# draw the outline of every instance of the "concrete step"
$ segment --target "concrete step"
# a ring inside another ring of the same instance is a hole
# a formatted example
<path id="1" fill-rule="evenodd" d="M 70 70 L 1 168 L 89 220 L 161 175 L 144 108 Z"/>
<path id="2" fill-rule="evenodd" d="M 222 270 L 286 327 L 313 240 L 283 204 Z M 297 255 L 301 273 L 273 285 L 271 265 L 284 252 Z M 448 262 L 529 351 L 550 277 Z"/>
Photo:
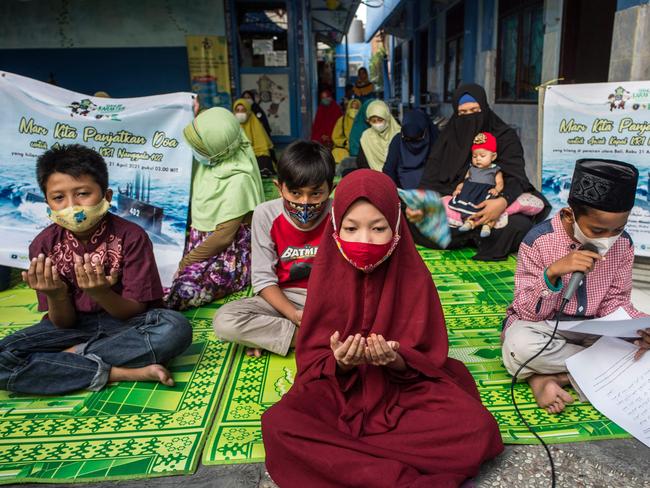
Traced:
<path id="1" fill-rule="evenodd" d="M 633 280 L 635 287 L 644 288 L 650 289 L 650 260 L 647 258 L 636 258 L 633 269 Z"/>

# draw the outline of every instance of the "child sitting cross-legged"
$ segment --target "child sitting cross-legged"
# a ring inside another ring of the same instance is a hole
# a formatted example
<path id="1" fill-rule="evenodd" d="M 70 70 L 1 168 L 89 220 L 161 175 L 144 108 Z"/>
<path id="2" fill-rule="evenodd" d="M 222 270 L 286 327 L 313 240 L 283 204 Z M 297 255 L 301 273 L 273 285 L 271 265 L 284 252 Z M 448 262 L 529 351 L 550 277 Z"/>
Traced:
<path id="1" fill-rule="evenodd" d="M 504 324 L 502 356 L 505 367 L 512 374 L 527 380 L 539 406 L 551 413 L 560 413 L 574 399 L 563 387 L 572 382 L 565 361 L 593 343 L 599 337 L 557 330 L 554 339 L 543 352 L 519 371 L 522 365 L 540 351 L 549 340 L 555 328 L 545 321 L 555 318 L 561 306 L 564 288 L 575 271 L 585 273 L 575 294 L 566 305 L 561 320 L 581 320 L 606 316 L 621 308 L 631 317 L 644 316 L 631 303 L 632 279 L 634 248 L 630 237 L 624 230 L 635 201 L 638 173 L 634 166 L 619 161 L 582 159 L 577 161 L 568 200 L 569 205 L 552 218 L 532 228 L 524 238 L 519 249 L 515 279 L 514 301 L 508 309 Z M 639 331 L 637 358 L 650 348 L 650 328 Z M 588 244 L 599 252 L 581 248 Z"/>
<path id="2" fill-rule="evenodd" d="M 325 227 L 330 204 L 329 196 L 333 188 L 335 163 L 330 151 L 317 142 L 296 141 L 285 149 L 277 165 L 278 177 L 276 185 L 282 197 L 257 206 L 253 214 L 252 223 L 252 286 L 256 296 L 228 303 L 218 310 L 213 320 L 214 329 L 219 338 L 248 346 L 248 353 L 260 356 L 262 348 L 283 356 L 287 354 L 300 324 L 307 293 L 307 285 L 312 263 Z"/>
<path id="3" fill-rule="evenodd" d="M 47 151 L 37 159 L 37 179 L 48 206 L 48 214 L 53 223 L 36 236 L 29 248 L 30 266 L 22 275 L 25 282 L 37 292 L 39 310 L 48 312 L 39 323 L 0 340 L 0 389 L 31 394 L 59 394 L 82 389 L 97 391 L 112 381 L 155 381 L 173 387 L 172 375 L 163 365 L 186 350 L 192 339 L 192 330 L 187 320 L 178 312 L 157 308 L 163 293 L 150 239 L 142 228 L 109 212 L 112 191 L 108 187 L 108 171 L 104 159 L 92 149 L 79 145 L 69 145 Z"/>

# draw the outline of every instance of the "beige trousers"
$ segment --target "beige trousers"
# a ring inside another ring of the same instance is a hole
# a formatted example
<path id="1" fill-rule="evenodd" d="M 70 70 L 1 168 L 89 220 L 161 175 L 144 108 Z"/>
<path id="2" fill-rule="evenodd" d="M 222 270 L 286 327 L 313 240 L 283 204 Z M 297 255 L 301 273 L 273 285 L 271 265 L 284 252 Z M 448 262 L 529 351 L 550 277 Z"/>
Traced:
<path id="1" fill-rule="evenodd" d="M 522 364 L 537 353 L 549 340 L 554 328 L 545 322 L 533 322 L 521 320 L 516 320 L 506 330 L 502 348 L 503 363 L 510 374 L 514 375 Z M 535 374 L 552 374 L 567 373 L 567 368 L 565 362 L 568 358 L 593 344 L 600 336 L 573 333 L 558 330 L 553 340 L 543 353 L 529 363 L 518 375 L 518 379 L 525 379 Z"/>
<path id="2" fill-rule="evenodd" d="M 265 300 L 258 295 L 253 297 L 242 299 L 225 304 L 216 313 L 213 319 L 213 326 L 217 337 L 223 340 L 238 343 L 248 347 L 264 349 L 279 355 L 284 356 L 288 353 L 294 334 L 297 328 L 295 324 L 281 314 Z M 302 288 L 288 288 L 282 290 L 287 298 L 301 311 L 304 307 L 308 290 Z"/>

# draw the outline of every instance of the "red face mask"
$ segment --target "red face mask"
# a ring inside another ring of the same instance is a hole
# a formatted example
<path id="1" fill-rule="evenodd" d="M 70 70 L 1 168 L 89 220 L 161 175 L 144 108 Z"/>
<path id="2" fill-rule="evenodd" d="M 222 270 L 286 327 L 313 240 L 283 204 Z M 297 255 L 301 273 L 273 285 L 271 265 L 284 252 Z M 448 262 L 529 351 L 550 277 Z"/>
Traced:
<path id="1" fill-rule="evenodd" d="M 369 273 L 386 260 L 391 255 L 400 239 L 400 235 L 395 233 L 392 240 L 384 244 L 376 244 L 361 242 L 352 242 L 341 239 L 336 229 L 336 224 L 334 224 L 335 228 L 333 236 L 342 255 L 348 262 L 356 268 L 366 273 Z M 400 212 L 398 208 L 398 218 L 396 228 L 399 229 Z M 335 223 L 333 209 L 333 207 L 332 210 L 332 219 Z"/>

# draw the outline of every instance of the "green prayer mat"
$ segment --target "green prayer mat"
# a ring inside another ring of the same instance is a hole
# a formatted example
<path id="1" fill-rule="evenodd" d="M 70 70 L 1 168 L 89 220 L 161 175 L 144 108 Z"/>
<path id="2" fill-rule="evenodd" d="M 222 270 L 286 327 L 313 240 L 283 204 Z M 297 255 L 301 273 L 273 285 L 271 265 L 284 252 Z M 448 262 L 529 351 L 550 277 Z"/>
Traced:
<path id="1" fill-rule="evenodd" d="M 62 396 L 36 397 L 0 391 L 0 484 L 27 482 L 81 482 L 97 480 L 143 478 L 175 474 L 189 474 L 195 471 L 208 429 L 211 424 L 235 351 L 235 346 L 216 340 L 211 325 L 211 316 L 218 303 L 210 310 L 196 309 L 187 314 L 194 326 L 194 339 L 189 349 L 169 365 L 177 386 L 172 388 L 149 382 L 124 382 L 112 384 L 99 392 L 84 391 Z M 36 308 L 34 291 L 19 286 L 0 293 L 0 335 L 4 336 L 39 321 L 42 315 Z"/>
<path id="2" fill-rule="evenodd" d="M 499 262 L 472 261 L 473 250 L 441 251 L 419 248 L 420 253 L 433 276 L 443 305 L 449 334 L 450 350 L 449 355 L 464 362 L 476 380 L 484 404 L 491 412 L 499 424 L 504 442 L 514 444 L 533 444 L 538 442 L 518 418 L 510 398 L 510 376 L 502 366 L 500 341 L 501 323 L 507 307 L 513 299 L 515 258 Z M 269 353 L 260 358 L 247 357 L 243 348 L 239 348 L 235 355 L 233 368 L 203 454 L 203 464 L 230 464 L 265 461 L 259 417 L 289 389 L 296 371 L 293 356 L 283 358 Z M 519 407 L 527 421 L 533 425 L 539 435 L 548 443 L 557 443 L 630 437 L 627 433 L 588 404 L 577 401 L 559 415 L 552 415 L 537 407 L 528 384 L 520 383 L 514 388 Z"/>
<path id="3" fill-rule="evenodd" d="M 263 178 L 262 180 L 265 198 L 265 201 L 269 201 L 275 199 L 279 197 L 279 193 L 274 183 L 272 178 Z"/>

